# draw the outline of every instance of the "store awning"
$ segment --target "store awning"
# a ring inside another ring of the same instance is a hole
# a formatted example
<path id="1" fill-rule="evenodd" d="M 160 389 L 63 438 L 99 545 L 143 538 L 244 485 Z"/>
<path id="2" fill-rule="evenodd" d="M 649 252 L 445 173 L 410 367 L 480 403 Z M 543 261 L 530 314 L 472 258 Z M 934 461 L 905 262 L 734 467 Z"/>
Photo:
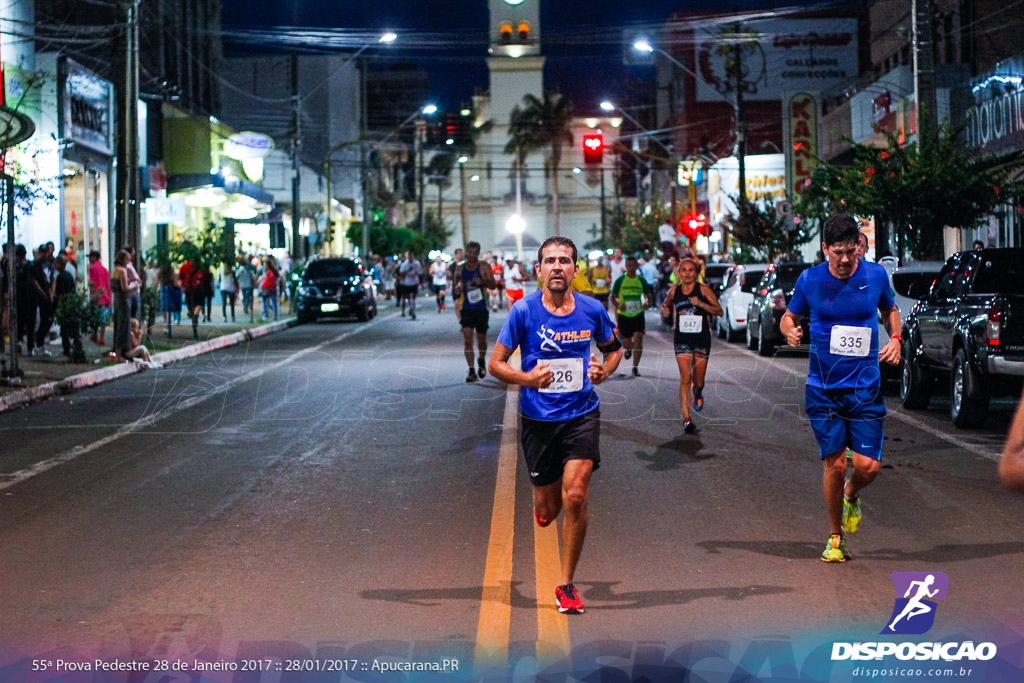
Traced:
<path id="1" fill-rule="evenodd" d="M 171 194 L 201 188 L 220 188 L 227 194 L 240 194 L 250 197 L 260 204 L 264 205 L 273 206 L 274 202 L 273 195 L 251 182 L 234 176 L 225 176 L 219 173 L 213 174 L 186 174 L 169 176 L 167 180 L 167 193 Z"/>

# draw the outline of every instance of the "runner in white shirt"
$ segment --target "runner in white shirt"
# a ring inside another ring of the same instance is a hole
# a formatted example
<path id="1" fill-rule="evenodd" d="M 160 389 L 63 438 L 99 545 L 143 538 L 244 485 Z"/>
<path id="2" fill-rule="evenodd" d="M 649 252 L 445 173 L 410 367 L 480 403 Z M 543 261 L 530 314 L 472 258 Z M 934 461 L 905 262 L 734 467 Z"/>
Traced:
<path id="1" fill-rule="evenodd" d="M 525 275 L 516 260 L 510 255 L 507 255 L 504 270 L 505 291 L 508 299 L 508 305 L 510 309 L 518 301 L 524 296 L 523 282 L 525 281 Z"/>
<path id="2" fill-rule="evenodd" d="M 610 259 L 608 264 L 611 270 L 611 282 L 613 283 L 624 274 L 626 269 L 622 248 L 615 248 L 613 259 Z"/>
<path id="3" fill-rule="evenodd" d="M 437 257 L 431 267 L 432 285 L 435 295 L 439 314 L 446 309 L 445 302 L 448 270 L 447 267 L 443 262 L 440 257 Z"/>

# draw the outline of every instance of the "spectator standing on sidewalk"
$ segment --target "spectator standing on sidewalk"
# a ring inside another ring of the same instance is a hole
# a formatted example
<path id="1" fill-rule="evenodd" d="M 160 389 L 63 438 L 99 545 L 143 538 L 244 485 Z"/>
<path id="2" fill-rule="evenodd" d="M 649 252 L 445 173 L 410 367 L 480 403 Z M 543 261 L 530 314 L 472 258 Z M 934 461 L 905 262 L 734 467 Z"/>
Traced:
<path id="1" fill-rule="evenodd" d="M 197 263 L 190 259 L 184 262 L 179 269 L 178 275 L 183 291 L 187 309 L 192 325 L 194 338 L 198 340 L 198 324 L 202 306 L 201 271 Z"/>
<path id="2" fill-rule="evenodd" d="M 243 254 L 238 260 L 238 266 L 234 273 L 236 282 L 236 289 L 240 292 L 242 297 L 243 315 L 251 314 L 252 310 L 253 300 L 254 279 L 252 266 L 247 257 Z"/>
<path id="3" fill-rule="evenodd" d="M 124 250 L 119 250 L 115 258 L 114 267 L 110 277 L 110 290 L 113 302 L 113 327 L 113 350 L 116 360 L 123 361 L 129 359 L 131 350 L 130 327 L 131 293 L 127 269 L 130 259 L 129 253 Z"/>
<path id="4" fill-rule="evenodd" d="M 260 292 L 263 310 L 263 314 L 262 319 L 266 320 L 269 315 L 269 308 L 273 310 L 273 318 L 276 322 L 278 318 L 278 288 L 279 270 L 274 257 L 270 255 L 266 255 L 263 260 L 264 271 L 260 281 Z"/>
<path id="5" fill-rule="evenodd" d="M 138 318 L 141 310 L 141 290 L 144 283 L 134 265 L 135 251 L 129 244 L 121 248 L 128 254 L 128 261 L 126 265 L 126 270 L 128 278 L 130 309 L 130 318 Z"/>
<path id="6" fill-rule="evenodd" d="M 214 278 L 209 264 L 202 266 L 200 285 L 202 293 L 203 307 L 203 318 L 205 322 L 212 322 L 212 303 L 215 295 L 214 286 Z"/>
<path id="7" fill-rule="evenodd" d="M 30 270 L 34 309 L 29 318 L 30 325 L 29 329 L 34 339 L 35 346 L 39 348 L 41 354 L 45 356 L 52 355 L 45 345 L 52 322 L 53 314 L 53 304 L 51 282 L 51 270 L 48 265 L 45 245 L 41 245 L 38 249 L 34 250 L 34 258 Z M 33 347 L 29 345 L 29 355 L 34 355 Z"/>
<path id="8" fill-rule="evenodd" d="M 173 267 L 170 263 L 164 263 L 158 269 L 156 278 L 159 289 L 161 305 L 161 310 L 164 315 L 167 336 L 172 338 L 172 316 L 175 310 L 180 311 L 181 298 L 176 276 Z M 177 307 L 175 308 L 175 297 L 177 300 Z M 177 296 L 174 295 L 177 289 Z"/>
<path id="9" fill-rule="evenodd" d="M 220 290 L 222 306 L 222 313 L 225 323 L 228 322 L 227 309 L 228 302 L 230 303 L 231 315 L 231 321 L 235 322 L 235 308 L 237 293 L 237 284 L 233 267 L 230 263 L 225 265 L 220 277 L 219 290 Z"/>
<path id="10" fill-rule="evenodd" d="M 105 337 L 105 329 L 110 320 L 111 308 L 112 301 L 109 287 L 110 275 L 108 269 L 101 263 L 99 250 L 92 250 L 89 254 L 89 263 L 88 274 L 91 300 L 100 307 L 101 319 L 98 331 L 89 338 L 101 347 L 106 344 Z"/>
<path id="11" fill-rule="evenodd" d="M 68 295 L 74 294 L 77 288 L 77 284 L 71 270 L 68 266 L 68 258 L 62 254 L 55 261 L 56 275 L 54 281 L 54 312 Z M 79 327 L 77 322 L 60 322 L 60 332 L 62 343 L 63 355 L 70 357 L 73 344 L 80 335 Z"/>

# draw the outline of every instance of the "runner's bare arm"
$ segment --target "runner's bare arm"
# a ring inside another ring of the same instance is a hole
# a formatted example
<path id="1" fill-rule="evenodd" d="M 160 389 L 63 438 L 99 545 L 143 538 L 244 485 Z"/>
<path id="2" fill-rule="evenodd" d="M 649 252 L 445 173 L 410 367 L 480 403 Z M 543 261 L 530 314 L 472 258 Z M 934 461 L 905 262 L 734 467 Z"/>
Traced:
<path id="1" fill-rule="evenodd" d="M 1004 450 L 999 465 L 999 474 L 1003 483 L 1008 489 L 1024 492 L 1024 395 L 1023 393 L 1014 418 L 1008 433 Z"/>
<path id="2" fill-rule="evenodd" d="M 725 314 L 713 291 L 707 284 L 701 284 L 702 291 L 705 297 L 710 303 L 706 305 L 701 305 L 701 307 L 713 316 L 720 316 Z"/>
<path id="3" fill-rule="evenodd" d="M 890 339 L 886 346 L 879 350 L 879 360 L 890 365 L 894 365 L 899 364 L 901 352 L 901 340 L 891 336 L 900 334 L 902 321 L 898 308 L 894 305 L 891 310 L 887 312 L 881 311 L 883 324 L 890 336 Z"/>
<path id="4" fill-rule="evenodd" d="M 482 287 L 489 289 L 497 289 L 497 284 L 490 266 L 480 268 L 483 282 Z"/>
<path id="5" fill-rule="evenodd" d="M 802 336 L 802 329 L 800 326 L 801 317 L 787 310 L 784 314 L 780 322 L 780 330 L 790 346 L 795 347 L 799 346 Z"/>
<path id="6" fill-rule="evenodd" d="M 536 389 L 542 389 L 548 387 L 553 382 L 553 374 L 549 366 L 538 364 L 529 373 L 513 368 L 508 362 L 515 350 L 497 342 L 488 365 L 488 370 L 493 377 L 508 384 L 515 384 Z"/>

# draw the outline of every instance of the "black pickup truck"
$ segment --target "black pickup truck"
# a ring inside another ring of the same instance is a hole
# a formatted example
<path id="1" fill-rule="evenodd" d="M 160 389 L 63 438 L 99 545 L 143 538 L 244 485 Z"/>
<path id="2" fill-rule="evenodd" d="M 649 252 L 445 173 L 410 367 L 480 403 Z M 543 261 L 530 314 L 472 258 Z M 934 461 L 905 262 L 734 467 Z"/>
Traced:
<path id="1" fill-rule="evenodd" d="M 951 415 L 954 425 L 961 428 L 978 427 L 985 421 L 991 396 L 1019 395 L 1024 377 L 1024 248 L 1008 248 L 958 252 L 950 257 L 933 284 L 927 297 L 918 301 L 903 325 L 900 393 L 904 406 L 913 409 L 925 408 L 939 381 L 947 380 L 951 399 Z"/>

